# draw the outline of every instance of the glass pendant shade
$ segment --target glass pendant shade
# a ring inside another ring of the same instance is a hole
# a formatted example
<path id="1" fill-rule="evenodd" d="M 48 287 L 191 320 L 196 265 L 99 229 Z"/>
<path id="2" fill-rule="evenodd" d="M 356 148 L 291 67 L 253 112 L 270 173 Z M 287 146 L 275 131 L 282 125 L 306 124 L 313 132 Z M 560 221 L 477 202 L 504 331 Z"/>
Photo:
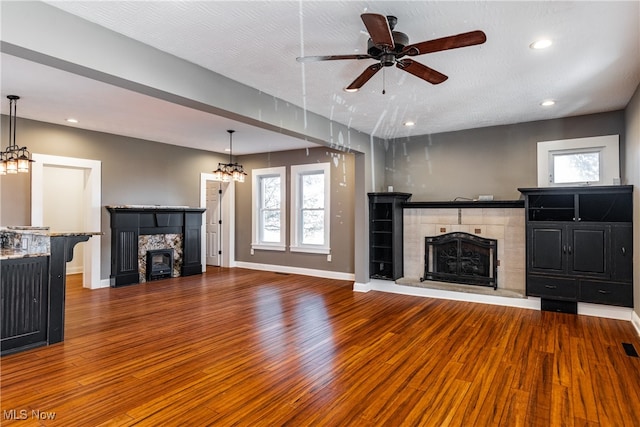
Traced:
<path id="1" fill-rule="evenodd" d="M 13 158 L 6 161 L 6 168 L 7 174 L 17 174 L 18 170 L 18 164 L 17 159 Z"/>

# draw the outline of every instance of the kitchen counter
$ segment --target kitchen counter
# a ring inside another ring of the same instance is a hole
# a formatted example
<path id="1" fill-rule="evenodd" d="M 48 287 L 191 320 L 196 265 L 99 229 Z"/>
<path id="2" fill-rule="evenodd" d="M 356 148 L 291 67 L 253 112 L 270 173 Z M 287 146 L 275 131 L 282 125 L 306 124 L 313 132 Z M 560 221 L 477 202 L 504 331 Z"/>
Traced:
<path id="1" fill-rule="evenodd" d="M 64 313 L 66 278 L 66 263 L 73 259 L 73 248 L 77 243 L 89 240 L 90 236 L 103 234 L 99 232 L 51 232 L 48 227 L 30 227 L 0 227 L 0 251 L 1 283 L 0 292 L 2 296 L 4 310 L 0 314 L 3 327 L 0 339 L 0 354 L 4 355 L 64 341 Z"/>

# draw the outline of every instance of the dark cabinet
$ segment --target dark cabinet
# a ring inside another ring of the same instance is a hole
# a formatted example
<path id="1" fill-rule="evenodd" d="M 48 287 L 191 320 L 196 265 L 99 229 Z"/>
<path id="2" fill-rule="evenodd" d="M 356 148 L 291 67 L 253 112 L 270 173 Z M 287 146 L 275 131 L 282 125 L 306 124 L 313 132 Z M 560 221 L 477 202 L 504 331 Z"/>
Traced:
<path id="1" fill-rule="evenodd" d="M 0 264 L 2 310 L 1 315 L 1 337 L 0 342 L 1 354 L 7 354 L 47 344 L 48 334 L 49 294 L 49 256 L 2 260 Z"/>
<path id="2" fill-rule="evenodd" d="M 525 204 L 527 231 L 527 294 L 550 300 L 573 302 L 587 302 L 631 307 L 633 303 L 632 222 L 632 186 L 604 186 L 598 187 L 531 188 L 519 189 L 525 197 Z"/>
<path id="3" fill-rule="evenodd" d="M 611 268 L 607 261 L 608 253 L 608 242 L 610 238 L 610 228 L 606 226 L 576 225 L 565 225 L 558 223 L 551 223 L 547 224 L 531 224 L 528 230 L 529 271 L 533 273 L 584 274 L 599 276 L 606 276 Z"/>
<path id="4" fill-rule="evenodd" d="M 403 203 L 409 200 L 412 194 L 404 193 L 369 193 L 369 249 L 370 277 L 376 279 L 395 280 L 403 276 Z"/>

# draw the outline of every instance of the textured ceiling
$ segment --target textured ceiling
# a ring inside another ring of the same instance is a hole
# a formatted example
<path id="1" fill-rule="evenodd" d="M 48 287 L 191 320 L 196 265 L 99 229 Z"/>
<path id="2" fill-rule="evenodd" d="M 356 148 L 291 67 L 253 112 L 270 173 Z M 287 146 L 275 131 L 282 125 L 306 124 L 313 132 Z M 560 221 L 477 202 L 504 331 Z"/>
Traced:
<path id="1" fill-rule="evenodd" d="M 288 102 L 366 133 L 383 138 L 401 137 L 586 114 L 624 108 L 640 81 L 640 2 L 558 2 L 342 1 L 78 1 L 66 2 L 54 1 L 51 5 L 199 65 Z M 449 76 L 441 85 L 432 85 L 394 67 L 384 68 L 357 93 L 346 93 L 342 89 L 371 64 L 373 60 L 297 63 L 296 56 L 365 53 L 368 35 L 359 16 L 364 11 L 398 16 L 396 30 L 406 33 L 412 43 L 480 29 L 488 35 L 486 44 L 419 56 L 414 59 Z M 531 50 L 528 44 L 541 37 L 553 38 L 553 47 L 542 51 Z M 160 102 L 157 106 L 159 115 L 175 113 L 175 109 Z M 558 103 L 550 109 L 538 105 L 545 99 L 554 99 Z M 416 121 L 416 127 L 407 128 L 400 125 L 406 120 Z M 156 103 L 147 100 L 149 109 Z M 193 121 L 201 120 L 194 112 Z"/>

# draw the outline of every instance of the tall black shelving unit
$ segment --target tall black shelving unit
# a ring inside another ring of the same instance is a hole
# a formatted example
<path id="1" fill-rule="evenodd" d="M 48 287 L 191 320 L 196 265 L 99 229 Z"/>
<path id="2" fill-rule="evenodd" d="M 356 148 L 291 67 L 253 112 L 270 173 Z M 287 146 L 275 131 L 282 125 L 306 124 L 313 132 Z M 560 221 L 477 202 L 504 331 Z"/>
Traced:
<path id="1" fill-rule="evenodd" d="M 388 192 L 386 193 L 369 193 L 369 253 L 370 277 L 376 279 L 395 280 L 403 276 L 403 204 L 409 200 L 412 195 L 408 193 Z"/>

